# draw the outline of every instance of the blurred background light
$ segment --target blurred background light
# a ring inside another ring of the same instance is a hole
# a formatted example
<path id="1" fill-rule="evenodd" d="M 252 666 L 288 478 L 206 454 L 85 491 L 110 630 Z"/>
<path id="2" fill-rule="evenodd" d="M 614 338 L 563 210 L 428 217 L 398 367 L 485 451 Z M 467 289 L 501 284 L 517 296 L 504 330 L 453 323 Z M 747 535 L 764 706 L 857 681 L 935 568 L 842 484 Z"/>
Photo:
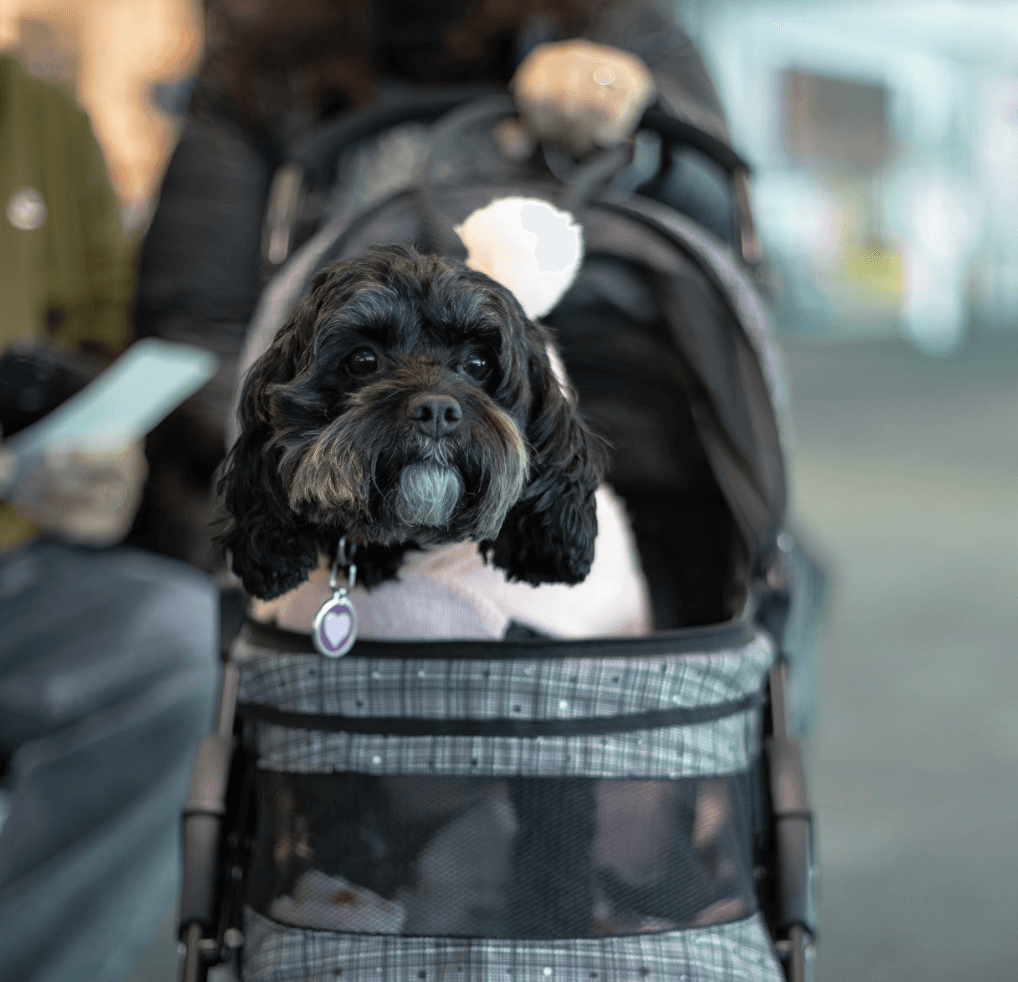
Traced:
<path id="1" fill-rule="evenodd" d="M 153 100 L 153 85 L 156 99 L 183 82 L 196 67 L 201 54 L 201 0 L 1 0 L 0 5 L 0 48 L 13 48 L 32 73 L 56 81 L 73 93 L 90 115 L 94 131 L 104 151 L 128 231 L 140 232 L 177 135 L 175 119 Z"/>
<path id="2" fill-rule="evenodd" d="M 918 2 L 778 2 L 771 0 L 679 0 L 679 10 L 706 55 L 730 111 L 733 139 L 756 166 L 754 193 L 763 239 L 774 264 L 779 330 L 834 340 L 903 336 L 930 355 L 954 353 L 974 331 L 1018 331 L 1018 4 L 929 0 Z"/>

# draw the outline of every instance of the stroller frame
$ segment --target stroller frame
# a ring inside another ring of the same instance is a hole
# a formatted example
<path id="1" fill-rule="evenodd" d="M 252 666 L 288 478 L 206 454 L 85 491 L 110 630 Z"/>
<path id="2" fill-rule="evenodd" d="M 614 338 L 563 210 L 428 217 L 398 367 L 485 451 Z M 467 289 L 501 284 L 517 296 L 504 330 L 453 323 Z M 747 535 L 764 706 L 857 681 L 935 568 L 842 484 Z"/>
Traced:
<path id="1" fill-rule="evenodd" d="M 753 569 L 754 581 L 741 617 L 727 624 L 665 632 L 680 645 L 721 630 L 762 628 L 773 639 L 777 653 L 761 698 L 763 752 L 753 778 L 765 823 L 755 830 L 754 878 L 758 902 L 788 981 L 807 982 L 811 979 L 817 924 L 813 818 L 807 795 L 799 745 L 789 730 L 786 692 L 790 658 L 781 646 L 792 601 L 793 546 L 787 533 L 781 534 L 766 567 Z M 223 645 L 224 669 L 216 731 L 201 741 L 183 814 L 184 872 L 180 916 L 184 982 L 204 982 L 212 966 L 230 962 L 238 969 L 244 938 L 240 920 L 248 865 L 253 846 L 254 780 L 256 761 L 244 745 L 238 702 L 241 670 Z M 267 213 L 266 242 L 277 244 L 270 258 L 272 266 L 286 258 L 296 233 L 296 200 L 303 182 L 352 137 L 373 131 L 363 117 L 325 127 L 303 143 L 277 175 Z M 694 128 L 652 111 L 643 122 L 667 140 L 690 145 L 715 160 L 729 176 L 744 175 L 747 165 L 724 144 Z M 420 106 L 388 109 L 374 120 L 381 127 L 409 119 L 435 118 L 477 92 L 433 93 Z M 580 188 L 574 187 L 572 200 L 599 189 L 606 177 L 595 168 L 581 176 Z M 741 245 L 751 231 L 748 212 L 734 230 L 733 239 Z M 390 643 L 412 659 L 417 642 Z M 427 184 L 419 195 L 426 209 L 431 206 Z M 495 651 L 504 642 L 470 642 Z M 640 205 L 627 201 L 629 214 L 639 213 Z M 656 223 L 650 212 L 643 217 L 650 226 Z M 625 639 L 627 645 L 651 639 Z M 610 209 L 612 195 L 601 197 Z M 619 160 L 608 166 L 617 172 Z"/>

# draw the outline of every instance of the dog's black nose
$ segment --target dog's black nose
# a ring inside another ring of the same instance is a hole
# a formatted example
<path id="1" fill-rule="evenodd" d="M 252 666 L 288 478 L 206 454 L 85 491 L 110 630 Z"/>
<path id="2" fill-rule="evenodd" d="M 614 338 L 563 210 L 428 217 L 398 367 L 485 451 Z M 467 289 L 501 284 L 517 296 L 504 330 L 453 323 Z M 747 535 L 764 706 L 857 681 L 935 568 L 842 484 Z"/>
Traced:
<path id="1" fill-rule="evenodd" d="M 448 395 L 430 394 L 418 394 L 411 399 L 408 406 L 408 414 L 422 432 L 436 440 L 448 435 L 456 430 L 462 418 L 462 408 L 456 399 Z"/>

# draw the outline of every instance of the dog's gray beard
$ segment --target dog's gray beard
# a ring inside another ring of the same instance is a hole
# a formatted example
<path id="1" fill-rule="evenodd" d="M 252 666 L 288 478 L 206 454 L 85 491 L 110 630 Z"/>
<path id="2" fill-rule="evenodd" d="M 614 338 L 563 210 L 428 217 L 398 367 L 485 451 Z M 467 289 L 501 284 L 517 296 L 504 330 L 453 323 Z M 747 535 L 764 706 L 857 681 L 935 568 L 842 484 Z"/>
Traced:
<path id="1" fill-rule="evenodd" d="M 407 465 L 400 474 L 398 491 L 393 501 L 393 510 L 400 521 L 411 527 L 443 528 L 448 525 L 463 492 L 463 482 L 458 470 L 429 462 Z"/>

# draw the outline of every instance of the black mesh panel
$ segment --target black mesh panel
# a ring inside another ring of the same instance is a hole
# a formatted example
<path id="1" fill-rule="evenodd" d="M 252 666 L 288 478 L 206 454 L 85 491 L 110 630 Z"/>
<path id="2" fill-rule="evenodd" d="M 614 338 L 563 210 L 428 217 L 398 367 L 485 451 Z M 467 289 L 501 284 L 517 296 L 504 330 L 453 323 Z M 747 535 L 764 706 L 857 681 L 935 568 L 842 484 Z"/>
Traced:
<path id="1" fill-rule="evenodd" d="M 377 934 L 503 938 L 577 938 L 673 930 L 740 919 L 755 910 L 752 873 L 752 832 L 748 778 L 742 776 L 679 781 L 603 780 L 580 778 L 477 778 L 377 777 L 357 774 L 305 775 L 262 771 L 258 779 L 258 826 L 247 899 L 255 909 L 279 921 L 299 927 Z"/>

